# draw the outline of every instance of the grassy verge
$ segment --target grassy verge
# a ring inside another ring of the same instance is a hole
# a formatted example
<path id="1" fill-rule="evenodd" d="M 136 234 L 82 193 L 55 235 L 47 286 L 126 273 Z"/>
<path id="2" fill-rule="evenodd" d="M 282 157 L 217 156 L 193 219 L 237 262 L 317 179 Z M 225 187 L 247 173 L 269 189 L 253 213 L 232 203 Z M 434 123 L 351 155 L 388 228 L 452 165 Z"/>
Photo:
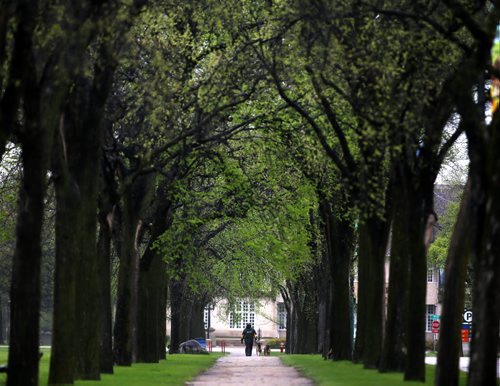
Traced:
<path id="1" fill-rule="evenodd" d="M 209 355 L 195 355 L 185 354 L 168 356 L 168 359 L 157 364 L 135 364 L 130 367 L 115 367 L 113 375 L 103 374 L 101 381 L 75 381 L 74 386 L 147 386 L 182 385 L 213 365 L 215 361 L 224 354 L 214 352 Z M 40 362 L 40 386 L 47 385 L 49 363 L 50 361 L 50 354 L 48 350 L 43 350 L 44 354 Z M 7 348 L 0 348 L 0 363 L 5 363 L 7 360 Z M 0 374 L 0 386 L 5 384 L 6 374 Z"/>
<path id="2" fill-rule="evenodd" d="M 365 370 L 362 365 L 356 365 L 348 361 L 336 362 L 325 360 L 319 355 L 287 355 L 281 357 L 284 364 L 297 368 L 302 374 L 311 379 L 318 385 L 343 386 L 408 386 L 413 385 L 415 386 L 434 385 L 435 370 L 435 366 L 426 365 L 426 383 L 414 382 L 404 382 L 402 373 L 384 373 L 382 374 L 375 370 Z M 461 373 L 460 378 L 460 386 L 466 386 L 466 377 L 465 373 Z"/>

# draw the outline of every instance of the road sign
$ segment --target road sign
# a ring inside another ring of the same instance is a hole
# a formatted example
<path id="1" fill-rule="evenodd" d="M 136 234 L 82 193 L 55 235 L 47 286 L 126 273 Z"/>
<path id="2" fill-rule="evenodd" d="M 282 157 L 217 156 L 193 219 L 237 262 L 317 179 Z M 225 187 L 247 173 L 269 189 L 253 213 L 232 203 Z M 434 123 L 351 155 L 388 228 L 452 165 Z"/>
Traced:
<path id="1" fill-rule="evenodd" d="M 464 330 L 467 329 L 467 330 L 471 330 L 472 328 L 472 324 L 470 323 L 462 323 L 461 327 L 463 331 Z"/>
<path id="2" fill-rule="evenodd" d="M 432 333 L 439 333 L 440 323 L 438 320 L 434 320 L 431 325 L 432 331 Z"/>
<path id="3" fill-rule="evenodd" d="M 469 310 L 465 310 L 463 314 L 463 321 L 466 323 L 471 323 L 472 321 L 473 314 L 472 311 Z"/>
<path id="4" fill-rule="evenodd" d="M 467 329 L 462 329 L 461 334 L 462 342 L 466 343 L 469 342 L 469 330 Z"/>

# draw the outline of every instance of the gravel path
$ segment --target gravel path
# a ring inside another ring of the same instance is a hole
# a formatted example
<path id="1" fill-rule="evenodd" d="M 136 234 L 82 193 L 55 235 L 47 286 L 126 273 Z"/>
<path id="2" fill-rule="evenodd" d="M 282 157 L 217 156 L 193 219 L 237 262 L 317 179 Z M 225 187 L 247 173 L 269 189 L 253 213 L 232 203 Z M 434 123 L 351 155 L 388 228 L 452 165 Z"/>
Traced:
<path id="1" fill-rule="evenodd" d="M 243 350 L 238 347 L 227 348 L 230 354 L 217 360 L 214 366 L 190 382 L 185 385 L 201 386 L 242 385 L 297 385 L 312 386 L 314 383 L 297 372 L 294 368 L 283 365 L 279 357 L 273 356 L 256 356 L 246 357 Z"/>

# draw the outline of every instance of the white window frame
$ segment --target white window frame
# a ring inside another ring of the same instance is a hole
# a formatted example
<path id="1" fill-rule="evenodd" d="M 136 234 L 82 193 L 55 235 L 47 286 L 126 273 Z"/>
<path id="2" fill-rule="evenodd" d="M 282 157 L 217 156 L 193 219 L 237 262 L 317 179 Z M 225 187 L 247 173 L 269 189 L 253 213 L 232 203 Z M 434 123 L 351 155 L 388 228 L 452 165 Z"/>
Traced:
<path id="1" fill-rule="evenodd" d="M 432 282 L 436 281 L 434 279 L 435 275 L 434 268 L 428 268 L 427 273 L 427 282 Z"/>
<path id="2" fill-rule="evenodd" d="M 234 306 L 233 310 L 229 314 L 229 329 L 244 329 L 249 322 L 253 327 L 255 324 L 255 303 L 251 303 L 246 301 L 240 301 Z M 238 316 L 235 318 L 235 314 Z"/>
<path id="3" fill-rule="evenodd" d="M 427 304 L 426 307 L 426 332 L 432 332 L 432 325 L 433 319 L 432 321 L 431 315 L 437 314 L 436 313 L 436 305 L 434 304 Z"/>
<path id="4" fill-rule="evenodd" d="M 287 314 L 286 308 L 284 303 L 283 302 L 279 302 L 278 304 L 277 302 L 277 321 L 278 329 L 281 330 L 286 330 Z M 282 309 L 279 308 L 283 307 L 282 308 Z"/>

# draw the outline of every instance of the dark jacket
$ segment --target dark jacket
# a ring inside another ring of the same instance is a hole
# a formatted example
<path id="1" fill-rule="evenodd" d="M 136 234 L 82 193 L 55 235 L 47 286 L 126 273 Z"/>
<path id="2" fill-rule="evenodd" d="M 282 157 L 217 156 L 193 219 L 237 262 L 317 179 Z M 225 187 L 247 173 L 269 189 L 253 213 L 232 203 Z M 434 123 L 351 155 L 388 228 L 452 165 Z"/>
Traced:
<path id="1" fill-rule="evenodd" d="M 253 342 L 254 338 L 256 335 L 256 331 L 252 328 L 245 328 L 242 333 L 242 339 L 247 343 Z"/>

